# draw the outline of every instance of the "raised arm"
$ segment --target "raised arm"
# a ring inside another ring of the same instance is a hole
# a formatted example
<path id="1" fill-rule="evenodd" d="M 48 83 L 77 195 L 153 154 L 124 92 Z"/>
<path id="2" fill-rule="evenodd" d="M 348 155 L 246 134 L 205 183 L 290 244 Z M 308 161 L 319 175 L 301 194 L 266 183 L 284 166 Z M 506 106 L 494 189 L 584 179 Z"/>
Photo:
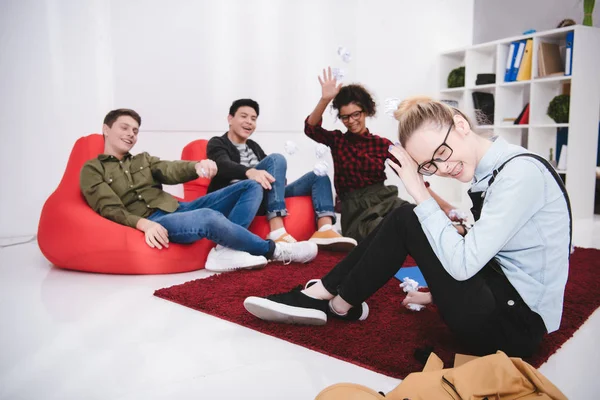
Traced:
<path id="1" fill-rule="evenodd" d="M 322 116 L 330 102 L 334 99 L 341 89 L 342 85 L 337 83 L 336 79 L 332 77 L 331 67 L 328 67 L 328 69 L 323 71 L 323 77 L 319 76 L 318 79 L 321 86 L 321 96 L 315 108 L 306 120 L 305 129 L 306 135 L 316 141 L 328 145 L 332 144 L 334 132 L 328 131 L 321 127 Z"/>

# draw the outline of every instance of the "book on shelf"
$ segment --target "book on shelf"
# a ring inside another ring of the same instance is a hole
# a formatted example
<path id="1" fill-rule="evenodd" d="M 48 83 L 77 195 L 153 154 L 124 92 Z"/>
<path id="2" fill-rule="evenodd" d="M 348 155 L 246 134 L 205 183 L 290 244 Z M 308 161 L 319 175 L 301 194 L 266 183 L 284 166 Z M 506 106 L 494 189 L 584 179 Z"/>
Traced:
<path id="1" fill-rule="evenodd" d="M 528 102 L 514 122 L 514 125 L 524 125 L 529 124 L 529 113 L 530 107 Z"/>
<path id="2" fill-rule="evenodd" d="M 552 43 L 542 42 L 539 47 L 538 60 L 538 76 L 543 77 L 557 75 L 564 75 L 563 63 L 561 59 L 559 45 Z"/>

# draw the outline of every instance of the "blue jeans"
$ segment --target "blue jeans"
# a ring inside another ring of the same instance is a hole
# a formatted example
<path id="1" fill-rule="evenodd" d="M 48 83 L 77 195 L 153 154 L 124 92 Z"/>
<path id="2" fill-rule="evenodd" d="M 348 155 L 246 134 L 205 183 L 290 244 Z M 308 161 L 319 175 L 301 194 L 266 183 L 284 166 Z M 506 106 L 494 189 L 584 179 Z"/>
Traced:
<path id="1" fill-rule="evenodd" d="M 336 220 L 336 215 L 334 209 L 331 181 L 327 175 L 323 176 L 319 176 L 312 172 L 307 173 L 297 180 L 286 186 L 286 181 L 287 163 L 285 157 L 280 154 L 274 153 L 261 160 L 254 168 L 267 171 L 277 180 L 272 185 L 272 190 L 265 191 L 266 211 L 267 221 L 278 216 L 282 217 L 287 215 L 287 210 L 285 204 L 285 198 L 289 197 L 304 196 L 311 195 L 316 218 L 318 218 L 330 216 L 334 224 Z"/>
<path id="2" fill-rule="evenodd" d="M 180 202 L 180 206 L 176 211 L 169 213 L 159 209 L 146 218 L 162 225 L 168 232 L 170 241 L 174 243 L 191 243 L 204 238 L 208 239 L 225 247 L 247 252 L 253 255 L 262 255 L 270 258 L 275 248 L 274 242 L 263 239 L 247 230 L 254 217 L 261 203 L 262 195 L 262 187 L 256 181 L 246 180 L 234 184 L 201 197 L 191 202 Z"/>

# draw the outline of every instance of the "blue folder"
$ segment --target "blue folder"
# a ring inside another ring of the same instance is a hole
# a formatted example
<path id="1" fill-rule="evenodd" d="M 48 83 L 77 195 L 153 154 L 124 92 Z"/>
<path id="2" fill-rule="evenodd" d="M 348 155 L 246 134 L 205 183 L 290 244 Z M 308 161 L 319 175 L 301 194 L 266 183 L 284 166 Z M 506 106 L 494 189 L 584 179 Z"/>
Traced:
<path id="1" fill-rule="evenodd" d="M 566 34 L 566 43 L 565 66 L 565 75 L 569 77 L 572 73 L 572 65 L 573 49 L 574 33 L 575 32 L 571 31 Z"/>
<path id="2" fill-rule="evenodd" d="M 505 73 L 504 82 L 510 82 L 511 80 L 512 72 L 514 63 L 516 56 L 518 46 L 518 42 L 513 42 L 510 44 L 509 51 L 507 56 L 507 60 Z"/>
<path id="3" fill-rule="evenodd" d="M 399 270 L 395 275 L 396 278 L 402 282 L 404 278 L 408 277 L 409 278 L 415 280 L 420 285 L 418 286 L 427 287 L 427 284 L 420 270 L 416 265 L 411 267 L 404 267 Z"/>
<path id="4" fill-rule="evenodd" d="M 515 56 L 512 67 L 511 72 L 510 81 L 512 82 L 516 81 L 520 67 L 523 57 L 526 44 L 526 40 L 522 40 L 518 42 L 516 47 Z"/>

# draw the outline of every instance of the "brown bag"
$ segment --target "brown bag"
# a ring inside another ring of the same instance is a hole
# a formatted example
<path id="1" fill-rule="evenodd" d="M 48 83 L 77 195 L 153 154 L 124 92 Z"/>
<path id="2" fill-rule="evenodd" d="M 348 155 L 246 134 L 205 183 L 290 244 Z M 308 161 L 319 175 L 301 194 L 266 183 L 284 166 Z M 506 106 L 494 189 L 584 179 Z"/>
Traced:
<path id="1" fill-rule="evenodd" d="M 443 369 L 443 363 L 435 354 L 431 353 L 423 372 L 410 374 L 393 390 L 385 396 L 361 385 L 345 383 L 330 386 L 317 395 L 316 400 L 429 400 L 433 399 L 464 400 L 510 400 L 514 399 L 525 400 L 531 399 L 546 400 L 567 400 L 563 393 L 533 367 L 519 358 L 510 358 L 499 350 L 498 353 L 479 358 L 457 355 L 454 368 Z"/>

